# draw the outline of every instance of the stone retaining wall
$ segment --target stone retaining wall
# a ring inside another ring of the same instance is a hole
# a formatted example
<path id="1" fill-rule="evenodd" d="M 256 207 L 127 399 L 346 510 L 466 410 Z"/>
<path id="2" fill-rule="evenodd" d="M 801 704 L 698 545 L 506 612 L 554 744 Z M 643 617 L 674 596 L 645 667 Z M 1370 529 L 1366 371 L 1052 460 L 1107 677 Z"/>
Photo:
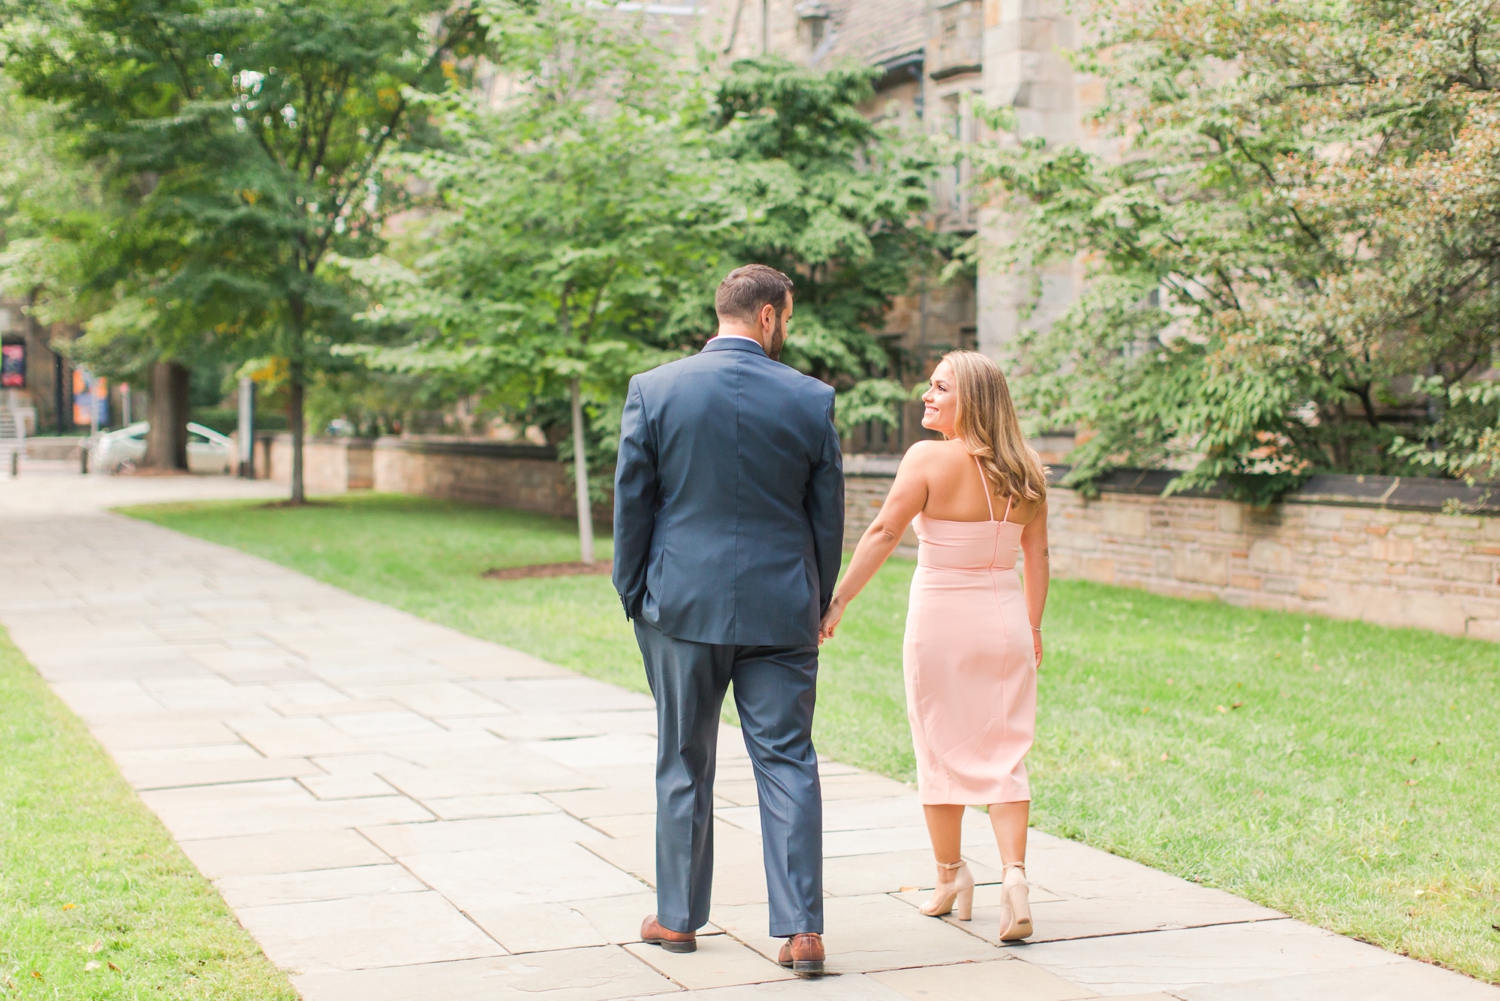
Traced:
<path id="1" fill-rule="evenodd" d="M 1216 598 L 1240 605 L 1281 609 L 1500 640 L 1500 503 L 1483 491 L 1447 481 L 1320 475 L 1282 503 L 1262 509 L 1212 496 L 1159 496 L 1171 474 L 1125 470 L 1101 485 L 1100 497 L 1091 501 L 1072 490 L 1054 487 L 1049 498 L 1049 535 L 1053 573 L 1060 578 L 1083 578 L 1176 596 Z M 869 524 L 888 490 L 896 460 L 888 457 L 850 457 L 847 539 L 851 545 Z M 1443 513 L 1459 505 L 1465 513 Z"/>
<path id="2" fill-rule="evenodd" d="M 414 494 L 531 511 L 564 518 L 575 518 L 574 483 L 551 445 L 430 436 L 390 437 L 371 439 L 336 437 L 306 439 L 304 446 L 304 481 L 307 494 L 338 494 L 361 489 Z M 292 443 L 291 434 L 257 435 L 257 446 L 265 442 L 267 451 L 257 453 L 256 476 L 284 483 L 290 482 Z M 607 524 L 611 517 L 608 505 L 595 505 L 595 520 Z"/>
<path id="3" fill-rule="evenodd" d="M 1059 577 L 1084 578 L 1177 596 L 1218 598 L 1235 604 L 1306 612 L 1396 626 L 1412 626 L 1500 641 L 1500 498 L 1450 481 L 1346 476 L 1317 476 L 1283 502 L 1261 510 L 1211 495 L 1160 496 L 1172 473 L 1121 470 L 1102 483 L 1096 500 L 1057 486 L 1051 492 L 1049 524 L 1053 571 Z M 310 439 L 306 447 L 308 493 L 338 493 L 363 487 L 522 509 L 564 518 L 574 516 L 571 481 L 551 446 L 420 437 L 375 439 Z M 898 456 L 846 456 L 846 545 L 852 548 L 879 509 L 894 477 Z M 271 477 L 284 481 L 289 471 L 290 437 L 279 435 L 271 450 Z M 914 533 L 902 539 L 905 554 L 914 554 Z M 600 505 L 595 519 L 607 524 L 610 512 Z"/>
<path id="4" fill-rule="evenodd" d="M 532 511 L 565 518 L 576 517 L 572 482 L 551 445 L 446 439 L 431 437 L 383 437 L 375 440 L 373 454 L 373 483 L 375 490 L 415 494 Z"/>
<path id="5" fill-rule="evenodd" d="M 81 458 L 80 453 L 85 438 L 69 436 L 28 436 L 25 443 L 27 459 L 47 461 L 64 461 L 79 462 Z"/>
<path id="6" fill-rule="evenodd" d="M 303 461 L 304 490 L 308 494 L 341 494 L 353 489 L 369 489 L 374 486 L 373 463 L 373 438 L 312 437 L 304 440 Z M 269 437 L 269 448 L 256 454 L 257 478 L 268 478 L 275 482 L 290 484 L 292 461 L 292 436 L 288 433 L 278 433 L 270 436 L 256 435 L 258 446 L 264 438 Z"/>
<path id="7" fill-rule="evenodd" d="M 845 479 L 845 528 L 844 541 L 846 549 L 852 550 L 879 511 L 891 486 L 901 457 L 880 455 L 848 455 L 844 457 Z M 914 556 L 917 540 L 913 529 L 908 528 L 897 554 Z"/>

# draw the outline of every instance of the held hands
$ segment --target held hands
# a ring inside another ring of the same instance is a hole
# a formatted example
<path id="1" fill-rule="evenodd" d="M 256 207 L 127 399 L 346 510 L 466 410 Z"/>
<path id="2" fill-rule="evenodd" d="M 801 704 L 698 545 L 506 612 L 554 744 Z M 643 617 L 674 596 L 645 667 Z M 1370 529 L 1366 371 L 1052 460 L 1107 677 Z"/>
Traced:
<path id="1" fill-rule="evenodd" d="M 832 600 L 820 623 L 818 640 L 820 645 L 826 640 L 832 638 L 847 605 L 846 600 L 836 595 Z"/>

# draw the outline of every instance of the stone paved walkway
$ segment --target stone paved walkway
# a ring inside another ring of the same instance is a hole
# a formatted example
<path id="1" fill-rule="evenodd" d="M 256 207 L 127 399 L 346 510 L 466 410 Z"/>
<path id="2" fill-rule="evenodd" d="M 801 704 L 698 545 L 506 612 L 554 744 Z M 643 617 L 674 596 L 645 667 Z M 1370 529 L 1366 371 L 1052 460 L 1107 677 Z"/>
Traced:
<path id="1" fill-rule="evenodd" d="M 752 776 L 737 732 L 725 728 L 720 751 L 714 924 L 695 955 L 675 956 L 635 941 L 640 918 L 652 909 L 653 713 L 648 699 L 349 594 L 244 554 L 101 511 L 102 505 L 212 495 L 267 495 L 266 485 L 191 479 L 86 479 L 58 474 L 0 481 L 0 620 L 54 689 L 81 717 L 258 941 L 310 1001 L 501 1001 L 524 998 L 595 1001 L 690 992 L 707 1000 L 806 999 L 1061 1001 L 1105 995 L 1190 1001 L 1436 999 L 1498 1001 L 1499 990 L 1288 919 L 1276 912 L 1076 844 L 1034 832 L 1030 862 L 1038 936 L 1030 945 L 998 948 L 997 855 L 984 817 L 975 812 L 964 843 L 980 887 L 973 923 L 927 919 L 915 910 L 933 876 L 917 801 L 907 786 L 833 762 L 825 763 L 827 941 L 834 978 L 793 982 L 771 959 Z"/>

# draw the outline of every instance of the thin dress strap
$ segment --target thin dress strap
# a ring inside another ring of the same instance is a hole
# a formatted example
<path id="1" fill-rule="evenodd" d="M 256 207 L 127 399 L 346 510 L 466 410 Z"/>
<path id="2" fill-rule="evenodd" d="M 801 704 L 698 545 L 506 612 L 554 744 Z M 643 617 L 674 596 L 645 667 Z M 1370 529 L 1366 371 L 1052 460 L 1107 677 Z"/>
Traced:
<path id="1" fill-rule="evenodd" d="M 991 523 L 995 520 L 993 516 L 993 508 L 989 486 L 982 464 L 977 456 L 974 456 L 981 477 L 981 481 L 985 494 L 989 516 Z M 1009 511 L 1009 506 L 1007 506 L 1007 518 Z"/>

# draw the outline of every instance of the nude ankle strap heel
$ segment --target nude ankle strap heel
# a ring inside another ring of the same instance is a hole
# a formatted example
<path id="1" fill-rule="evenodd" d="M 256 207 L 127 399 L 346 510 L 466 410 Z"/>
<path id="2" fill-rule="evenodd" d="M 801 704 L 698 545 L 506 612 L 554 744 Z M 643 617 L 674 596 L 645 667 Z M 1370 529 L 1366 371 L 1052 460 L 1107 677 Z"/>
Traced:
<path id="1" fill-rule="evenodd" d="M 920 908 L 922 914 L 938 918 L 955 912 L 958 920 L 971 921 L 974 889 L 974 880 L 961 859 L 955 863 L 937 863 L 938 869 L 955 871 L 955 882 L 952 887 L 935 889 L 933 898 Z"/>
<path id="2" fill-rule="evenodd" d="M 1011 868 L 1020 870 L 1021 878 L 1018 882 L 1006 882 L 1002 884 L 1002 906 L 1000 942 L 1020 941 L 1033 934 L 1033 926 L 1029 903 L 1029 886 L 1026 880 L 1024 863 L 1013 862 L 1003 864 L 1002 873 L 1006 876 Z"/>

